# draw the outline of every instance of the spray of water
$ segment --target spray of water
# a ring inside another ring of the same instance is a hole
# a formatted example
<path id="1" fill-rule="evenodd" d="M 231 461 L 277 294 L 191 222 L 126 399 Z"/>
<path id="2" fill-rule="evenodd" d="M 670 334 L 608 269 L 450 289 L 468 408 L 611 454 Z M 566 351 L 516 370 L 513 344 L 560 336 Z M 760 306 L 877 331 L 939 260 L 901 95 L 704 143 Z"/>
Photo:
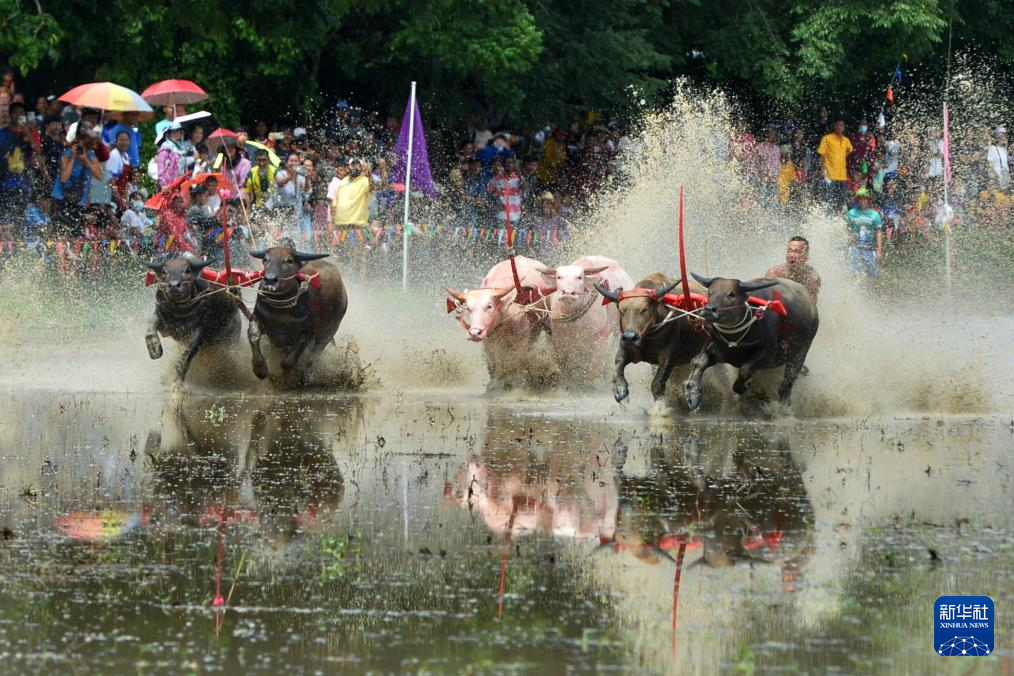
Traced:
<path id="1" fill-rule="evenodd" d="M 824 279 L 820 301 L 821 328 L 808 359 L 811 375 L 797 381 L 792 412 L 803 416 L 876 415 L 922 412 L 968 413 L 1008 410 L 1014 400 L 1010 357 L 1012 321 L 962 287 L 948 298 L 940 261 L 928 266 L 917 282 L 903 291 L 875 289 L 854 279 L 847 269 L 843 222 L 816 205 L 790 211 L 759 200 L 749 181 L 728 158 L 734 106 L 720 90 L 704 91 L 683 83 L 665 110 L 644 115 L 622 160 L 626 175 L 620 184 L 605 188 L 586 205 L 582 228 L 548 265 L 563 263 L 583 254 L 603 254 L 620 261 L 635 280 L 655 270 L 677 275 L 676 218 L 678 187 L 686 186 L 688 268 L 707 275 L 753 278 L 783 259 L 786 239 L 800 233 L 811 241 L 811 263 Z M 446 316 L 440 282 L 464 288 L 476 285 L 492 262 L 506 255 L 500 245 L 470 248 L 466 257 L 448 247 L 413 246 L 413 286 L 409 294 L 350 275 L 350 308 L 327 366 L 326 387 L 378 385 L 388 390 L 466 388 L 471 392 L 485 384 L 486 372 L 480 348 L 465 341 L 458 325 Z M 0 338 L 6 349 L 28 354 L 28 367 L 8 373 L 3 380 L 13 384 L 31 382 L 44 372 L 63 385 L 75 384 L 73 375 L 86 373 L 81 388 L 144 389 L 159 386 L 143 347 L 144 320 L 152 307 L 135 271 L 122 272 L 115 288 L 88 292 L 32 268 L 16 270 L 9 267 L 0 283 L 4 305 L 27 322 L 6 323 Z M 991 83 L 959 65 L 954 69 L 954 118 L 979 129 L 995 120 Z M 898 108 L 895 127 L 918 130 L 937 121 L 936 104 L 913 101 Z M 247 371 L 247 347 L 240 343 L 236 369 Z M 969 265 L 955 277 L 961 283 L 963 273 L 983 271 Z M 201 365 L 196 363 L 192 378 L 201 383 Z M 104 321 L 88 319 L 98 306 Z M 234 382 L 240 389 L 250 386 L 245 376 Z M 985 271 L 1003 279 L 1006 269 Z M 76 311 L 64 317 L 61 309 L 74 305 Z M 338 262 L 347 270 L 352 266 L 339 255 Z M 440 212 L 424 215 L 440 223 Z M 66 380 L 66 364 L 77 366 Z M 105 368 L 112 358 L 118 370 Z M 221 382 L 217 375 L 203 381 Z"/>

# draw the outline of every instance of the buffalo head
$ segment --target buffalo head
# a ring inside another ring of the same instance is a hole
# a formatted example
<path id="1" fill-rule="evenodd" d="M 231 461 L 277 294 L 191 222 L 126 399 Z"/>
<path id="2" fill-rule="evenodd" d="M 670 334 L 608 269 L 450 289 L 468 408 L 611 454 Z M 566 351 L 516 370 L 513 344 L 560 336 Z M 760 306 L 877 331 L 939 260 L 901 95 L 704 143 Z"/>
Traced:
<path id="1" fill-rule="evenodd" d="M 304 253 L 297 250 L 294 243 L 291 239 L 283 239 L 275 246 L 262 250 L 251 251 L 249 255 L 263 261 L 263 276 L 259 286 L 263 291 L 282 293 L 295 288 L 298 284 L 296 277 L 307 263 L 328 257 L 328 253 Z"/>
<path id="2" fill-rule="evenodd" d="M 695 280 L 707 288 L 707 295 L 708 299 L 701 315 L 704 320 L 710 323 L 727 324 L 736 324 L 742 319 L 748 298 L 753 292 L 779 284 L 777 280 L 767 279 L 748 282 L 735 279 L 715 277 L 707 278 L 691 272 Z"/>
<path id="3" fill-rule="evenodd" d="M 191 295 L 194 283 L 200 276 L 201 270 L 208 265 L 209 261 L 199 259 L 188 254 L 188 255 L 147 262 L 146 266 L 154 272 L 160 284 L 164 287 L 166 296 L 171 300 L 183 300 Z"/>
<path id="4" fill-rule="evenodd" d="M 617 304 L 619 315 L 619 327 L 622 342 L 635 347 L 639 347 L 645 334 L 650 330 L 652 326 L 662 319 L 661 312 L 665 308 L 660 302 L 663 297 L 674 289 L 677 282 L 667 283 L 670 281 L 658 275 L 658 278 L 665 281 L 659 288 L 653 285 L 644 287 L 645 281 L 640 282 L 643 288 L 657 288 L 654 299 L 649 295 L 640 295 L 628 298 L 622 298 L 623 289 L 612 291 L 605 290 L 596 284 L 594 288 L 603 296 Z"/>
<path id="5" fill-rule="evenodd" d="M 554 285 L 557 300 L 565 305 L 573 305 L 593 292 L 593 285 L 598 282 L 600 273 L 606 270 L 609 266 L 587 267 L 576 265 L 566 265 L 555 268 L 541 268 L 537 270 Z"/>
<path id="6" fill-rule="evenodd" d="M 468 340 L 475 342 L 482 342 L 499 324 L 503 318 L 504 306 L 509 303 L 505 298 L 515 288 L 511 285 L 507 287 L 488 289 L 467 290 L 462 292 L 449 287 L 444 287 L 448 295 L 463 307 L 463 319 L 466 325 L 468 334 Z"/>

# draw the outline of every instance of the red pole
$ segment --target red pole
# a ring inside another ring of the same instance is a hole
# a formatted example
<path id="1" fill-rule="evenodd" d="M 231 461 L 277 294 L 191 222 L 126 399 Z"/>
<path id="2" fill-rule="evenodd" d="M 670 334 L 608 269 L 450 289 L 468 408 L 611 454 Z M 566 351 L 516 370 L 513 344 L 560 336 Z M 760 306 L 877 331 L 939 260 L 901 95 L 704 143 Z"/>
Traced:
<path id="1" fill-rule="evenodd" d="M 224 506 L 220 515 L 220 521 L 218 531 L 217 554 L 216 579 L 216 589 L 215 596 L 212 602 L 212 606 L 217 608 L 224 606 L 224 599 L 221 592 L 221 582 L 224 552 L 225 521 Z"/>
<path id="2" fill-rule="evenodd" d="M 223 239 L 224 243 L 224 258 L 226 273 L 226 283 L 231 285 L 233 282 L 231 264 L 231 257 L 229 243 L 229 228 L 227 222 L 227 200 L 226 191 L 220 190 L 219 193 L 223 203 L 222 208 Z"/>
<path id="3" fill-rule="evenodd" d="M 676 563 L 676 569 L 674 579 L 672 626 L 672 654 L 674 658 L 676 654 L 677 637 L 676 639 L 677 621 L 678 598 L 681 579 L 681 575 L 687 544 L 687 539 L 685 536 L 680 543 Z"/>
<path id="4" fill-rule="evenodd" d="M 513 232 L 511 218 L 511 202 L 510 179 L 508 176 L 505 180 L 505 207 L 507 235 L 507 241 L 508 253 L 514 281 L 516 293 L 516 297 L 519 302 L 525 302 L 522 297 L 522 287 L 515 261 L 513 243 L 514 245 Z"/>
<path id="5" fill-rule="evenodd" d="M 517 511 L 519 507 L 521 498 L 517 496 L 512 498 L 512 508 L 505 534 L 505 544 L 501 559 L 498 610 L 498 617 L 502 618 L 504 609 L 504 597 L 507 565 L 511 541 L 511 537 Z"/>
<path id="6" fill-rule="evenodd" d="M 683 303 L 684 309 L 690 309 L 690 292 L 686 266 L 684 236 L 684 188 L 680 185 L 679 200 L 679 251 L 681 278 L 683 293 Z"/>

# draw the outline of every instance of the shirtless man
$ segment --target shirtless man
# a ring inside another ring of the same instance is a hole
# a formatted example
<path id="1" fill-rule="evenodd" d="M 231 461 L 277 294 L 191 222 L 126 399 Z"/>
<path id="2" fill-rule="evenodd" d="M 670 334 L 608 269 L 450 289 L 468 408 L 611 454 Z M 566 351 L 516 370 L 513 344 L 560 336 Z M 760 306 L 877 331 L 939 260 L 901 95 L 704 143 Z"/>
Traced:
<path id="1" fill-rule="evenodd" d="M 809 242 L 803 236 L 794 236 L 788 242 L 785 263 L 771 267 L 764 275 L 768 278 L 781 278 L 793 280 L 807 288 L 816 304 L 821 284 L 821 279 L 815 270 L 807 264 L 809 249 Z"/>

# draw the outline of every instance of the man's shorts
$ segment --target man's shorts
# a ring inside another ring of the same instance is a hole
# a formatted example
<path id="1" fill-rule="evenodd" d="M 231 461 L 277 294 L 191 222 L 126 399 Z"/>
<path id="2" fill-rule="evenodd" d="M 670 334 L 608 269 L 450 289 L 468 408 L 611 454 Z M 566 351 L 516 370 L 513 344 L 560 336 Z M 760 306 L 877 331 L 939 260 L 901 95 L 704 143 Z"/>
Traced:
<path id="1" fill-rule="evenodd" d="M 850 246 L 848 252 L 849 267 L 852 273 L 856 275 L 865 274 L 873 278 L 878 277 L 880 270 L 879 263 L 876 258 L 876 253 L 875 249 Z"/>

